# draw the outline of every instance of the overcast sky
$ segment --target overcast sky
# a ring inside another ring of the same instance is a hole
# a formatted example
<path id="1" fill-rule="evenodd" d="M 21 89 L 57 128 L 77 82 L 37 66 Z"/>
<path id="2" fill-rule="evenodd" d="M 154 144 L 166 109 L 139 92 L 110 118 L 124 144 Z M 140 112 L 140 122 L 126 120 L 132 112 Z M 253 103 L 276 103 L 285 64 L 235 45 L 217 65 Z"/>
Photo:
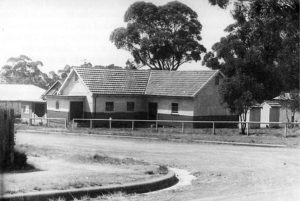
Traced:
<path id="1" fill-rule="evenodd" d="M 43 71 L 57 70 L 62 68 L 66 65 L 79 65 L 86 61 L 90 62 L 94 65 L 105 65 L 114 64 L 120 66 L 124 66 L 127 59 L 132 58 L 130 54 L 124 50 L 117 49 L 109 40 L 110 33 L 116 28 L 127 25 L 123 21 L 123 16 L 128 7 L 137 0 L 0 0 L 0 66 L 4 65 L 9 57 L 15 57 L 21 54 L 25 54 L 34 60 L 41 60 L 44 64 Z M 224 28 L 233 21 L 229 11 L 221 9 L 216 6 L 209 5 L 208 0 L 180 0 L 198 13 L 199 20 L 203 26 L 202 33 L 202 44 L 209 50 L 213 44 L 225 35 Z M 186 64 L 181 70 L 201 70 L 201 62 Z M 148 0 L 157 5 L 162 5 L 170 1 L 168 0 Z"/>

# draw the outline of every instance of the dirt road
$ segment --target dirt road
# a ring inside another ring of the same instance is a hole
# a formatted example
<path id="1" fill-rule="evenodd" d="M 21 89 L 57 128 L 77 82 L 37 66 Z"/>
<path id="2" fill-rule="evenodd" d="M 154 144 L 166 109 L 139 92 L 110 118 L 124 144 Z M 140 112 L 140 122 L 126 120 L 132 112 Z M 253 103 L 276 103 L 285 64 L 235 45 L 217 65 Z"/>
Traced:
<path id="1" fill-rule="evenodd" d="M 181 201 L 186 200 L 195 201 L 224 200 L 241 200 L 245 201 L 260 200 L 284 201 L 289 200 L 293 201 L 300 200 L 300 149 L 282 148 L 272 148 L 250 147 L 221 145 L 177 143 L 164 141 L 157 141 L 135 140 L 111 138 L 92 136 L 86 136 L 46 134 L 39 134 L 17 133 L 17 144 L 25 144 L 37 146 L 45 146 L 55 149 L 64 149 L 76 153 L 100 153 L 118 157 L 129 157 L 157 164 L 163 164 L 172 167 L 176 167 L 190 171 L 196 178 L 190 186 L 186 186 L 176 190 L 164 191 L 152 194 L 131 196 L 130 200 L 138 200 L 153 201 L 164 200 Z"/>

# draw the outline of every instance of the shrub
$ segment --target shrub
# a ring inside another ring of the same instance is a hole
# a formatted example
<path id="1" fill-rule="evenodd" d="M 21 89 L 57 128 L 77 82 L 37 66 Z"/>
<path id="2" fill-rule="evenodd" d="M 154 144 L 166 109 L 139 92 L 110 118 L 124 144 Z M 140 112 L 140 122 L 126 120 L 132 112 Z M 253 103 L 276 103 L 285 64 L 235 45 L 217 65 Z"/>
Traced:
<path id="1" fill-rule="evenodd" d="M 14 166 L 17 168 L 21 168 L 21 169 L 27 165 L 27 157 L 25 153 L 17 151 L 14 151 Z"/>

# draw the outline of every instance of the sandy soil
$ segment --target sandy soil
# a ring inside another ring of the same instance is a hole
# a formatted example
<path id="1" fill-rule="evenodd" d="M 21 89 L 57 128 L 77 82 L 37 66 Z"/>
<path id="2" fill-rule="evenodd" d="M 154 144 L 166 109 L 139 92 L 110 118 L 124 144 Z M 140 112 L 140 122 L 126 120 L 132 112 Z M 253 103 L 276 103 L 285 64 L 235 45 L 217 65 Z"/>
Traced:
<path id="1" fill-rule="evenodd" d="M 114 158 L 104 155 L 94 154 L 92 151 L 84 152 L 75 149 L 71 150 L 67 148 L 58 148 L 54 146 L 35 144 L 19 145 L 16 147 L 26 152 L 28 156 L 28 163 L 34 166 L 37 169 L 25 172 L 12 172 L 3 174 L 4 184 L 4 189 L 2 189 L 4 194 L 24 193 L 47 190 L 59 190 L 70 189 L 94 186 L 103 186 L 119 184 L 135 181 L 143 181 L 152 177 L 158 176 L 157 167 L 144 162 L 135 160 L 131 158 Z M 153 174 L 148 174 L 149 170 L 155 173 Z"/>
<path id="2" fill-rule="evenodd" d="M 132 157 L 138 160 L 142 160 L 154 164 L 164 164 L 169 166 L 187 170 L 197 178 L 192 181 L 192 185 L 184 186 L 177 189 L 150 194 L 137 195 L 126 197 L 126 200 L 143 200 L 148 201 L 161 200 L 165 201 L 170 200 L 175 201 L 188 200 L 192 201 L 223 200 L 243 200 L 247 201 L 254 200 L 300 200 L 300 149 L 290 148 L 269 148 L 222 145 L 197 144 L 179 143 L 160 141 L 117 139 L 112 138 L 69 135 L 55 135 L 33 134 L 17 133 L 17 144 L 21 144 L 45 146 L 53 147 L 55 149 L 65 149 L 80 153 L 99 153 L 117 157 Z"/>

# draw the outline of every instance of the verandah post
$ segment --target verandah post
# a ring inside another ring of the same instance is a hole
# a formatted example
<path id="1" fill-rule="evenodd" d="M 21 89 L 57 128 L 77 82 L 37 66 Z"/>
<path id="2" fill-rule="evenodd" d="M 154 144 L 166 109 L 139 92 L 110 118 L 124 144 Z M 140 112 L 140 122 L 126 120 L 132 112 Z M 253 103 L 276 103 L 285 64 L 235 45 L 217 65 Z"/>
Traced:
<path id="1" fill-rule="evenodd" d="M 92 119 L 90 119 L 90 130 L 92 127 Z"/>
<path id="2" fill-rule="evenodd" d="M 213 122 L 212 134 L 215 135 L 215 122 Z"/>
<path id="3" fill-rule="evenodd" d="M 156 119 L 156 131 L 158 131 L 158 121 Z"/>

